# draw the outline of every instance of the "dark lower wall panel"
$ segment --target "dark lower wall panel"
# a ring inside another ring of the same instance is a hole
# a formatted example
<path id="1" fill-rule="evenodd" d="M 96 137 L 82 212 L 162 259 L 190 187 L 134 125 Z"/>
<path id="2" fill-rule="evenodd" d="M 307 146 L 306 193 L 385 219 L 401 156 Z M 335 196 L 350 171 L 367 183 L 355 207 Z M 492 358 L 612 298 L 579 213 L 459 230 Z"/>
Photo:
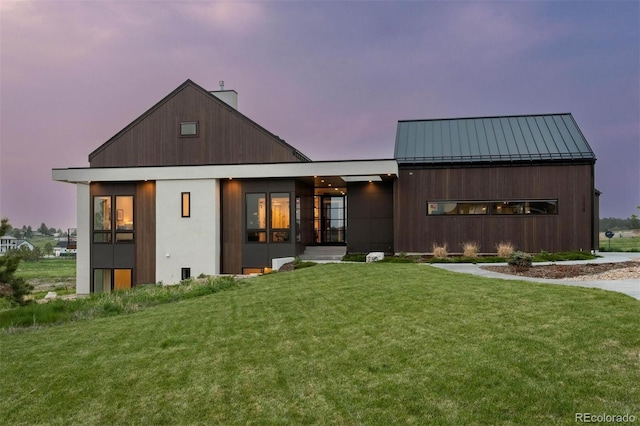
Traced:
<path id="1" fill-rule="evenodd" d="M 394 251 L 393 224 L 393 182 L 356 182 L 347 184 L 347 251 L 352 252 L 362 252 L 381 251 L 389 253 Z"/>
<path id="2" fill-rule="evenodd" d="M 136 246 L 135 255 L 135 284 L 156 283 L 156 278 L 155 274 L 156 266 L 156 199 L 155 182 L 138 182 L 136 186 L 135 203 Z"/>
<path id="3" fill-rule="evenodd" d="M 479 244 L 481 252 L 494 253 L 496 244 L 509 240 L 517 249 L 529 252 L 576 250 L 590 250 L 592 242 L 593 189 L 592 164 L 579 165 L 545 165 L 415 169 L 401 168 L 395 185 L 394 200 L 395 219 L 394 226 L 395 250 L 409 252 L 432 252 L 432 244 L 447 244 L 449 252 L 461 252 L 463 243 L 473 241 Z M 545 216 L 474 216 L 427 216 L 427 201 L 462 200 L 514 200 L 519 199 L 558 199 L 558 214 Z"/>

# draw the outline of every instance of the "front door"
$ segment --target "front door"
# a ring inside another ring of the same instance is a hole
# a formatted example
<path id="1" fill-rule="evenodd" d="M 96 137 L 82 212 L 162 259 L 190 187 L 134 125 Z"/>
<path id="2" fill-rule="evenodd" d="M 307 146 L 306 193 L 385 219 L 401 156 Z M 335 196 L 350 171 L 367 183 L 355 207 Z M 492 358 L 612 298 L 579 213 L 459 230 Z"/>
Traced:
<path id="1" fill-rule="evenodd" d="M 346 243 L 346 196 L 342 195 L 325 195 L 316 196 L 316 205 L 319 211 L 319 220 L 316 221 L 316 243 L 341 245 Z"/>

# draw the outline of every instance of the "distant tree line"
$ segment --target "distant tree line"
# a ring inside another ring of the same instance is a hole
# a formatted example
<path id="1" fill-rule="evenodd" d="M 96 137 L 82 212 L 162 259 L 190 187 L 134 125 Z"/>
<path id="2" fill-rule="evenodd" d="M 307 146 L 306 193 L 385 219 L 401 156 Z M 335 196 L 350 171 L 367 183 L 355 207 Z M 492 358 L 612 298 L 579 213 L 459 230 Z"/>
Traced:
<path id="1" fill-rule="evenodd" d="M 0 236 L 9 235 L 19 239 L 26 239 L 33 238 L 37 234 L 45 236 L 54 236 L 56 233 L 60 236 L 65 236 L 68 234 L 59 228 L 57 229 L 53 227 L 48 227 L 44 222 L 34 231 L 31 225 L 24 225 L 20 228 L 16 227 L 12 227 L 7 221 L 8 227 L 5 228 L 5 233 L 1 234 Z"/>
<path id="2" fill-rule="evenodd" d="M 614 231 L 625 230 L 640 229 L 640 219 L 637 214 L 632 214 L 631 217 L 625 219 L 608 217 L 610 218 L 600 218 L 599 228 L 601 232 L 608 230 Z M 638 206 L 638 210 L 640 210 L 640 206 Z"/>

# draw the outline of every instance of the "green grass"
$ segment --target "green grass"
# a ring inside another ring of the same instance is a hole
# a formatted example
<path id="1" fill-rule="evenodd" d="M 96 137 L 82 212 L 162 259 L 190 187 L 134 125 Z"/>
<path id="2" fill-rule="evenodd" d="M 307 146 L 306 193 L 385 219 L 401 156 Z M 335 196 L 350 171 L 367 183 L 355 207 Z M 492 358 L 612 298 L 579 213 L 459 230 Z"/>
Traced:
<path id="1" fill-rule="evenodd" d="M 39 249 L 44 249 L 47 243 L 50 243 L 52 247 L 55 247 L 57 242 L 55 238 L 52 236 L 33 236 L 35 237 L 28 238 L 27 241 L 28 241 L 35 246 L 41 248 Z"/>
<path id="2" fill-rule="evenodd" d="M 222 277 L 215 279 L 208 279 L 199 281 L 187 280 L 178 285 L 171 286 L 153 285 L 144 285 L 129 291 L 122 291 L 104 294 L 99 294 L 69 302 L 59 299 L 41 304 L 34 303 L 23 307 L 0 311 L 0 329 L 13 331 L 20 328 L 33 327 L 40 327 L 44 325 L 59 324 L 76 320 L 91 319 L 125 313 L 133 313 L 149 307 L 211 294 L 241 285 L 230 277 Z"/>
<path id="3" fill-rule="evenodd" d="M 601 239 L 599 244 L 600 246 L 600 251 L 621 252 L 640 252 L 640 236 L 626 237 L 619 238 L 617 233 L 615 237 L 611 238 L 609 247 L 609 239 Z"/>
<path id="4" fill-rule="evenodd" d="M 233 290 L 151 308 L 135 313 L 72 323 L 26 332 L 0 335 L 0 414 L 5 424 L 313 424 L 384 425 L 390 424 L 495 425 L 575 424 L 575 412 L 640 414 L 640 302 L 625 295 L 594 289 L 486 279 L 448 272 L 423 264 L 329 264 L 254 278 Z"/>
<path id="5" fill-rule="evenodd" d="M 37 279 L 49 279 L 58 281 L 73 278 L 76 276 L 76 259 L 47 258 L 36 262 L 31 262 L 21 261 L 16 273 L 17 276 L 26 279 L 24 280 Z"/>

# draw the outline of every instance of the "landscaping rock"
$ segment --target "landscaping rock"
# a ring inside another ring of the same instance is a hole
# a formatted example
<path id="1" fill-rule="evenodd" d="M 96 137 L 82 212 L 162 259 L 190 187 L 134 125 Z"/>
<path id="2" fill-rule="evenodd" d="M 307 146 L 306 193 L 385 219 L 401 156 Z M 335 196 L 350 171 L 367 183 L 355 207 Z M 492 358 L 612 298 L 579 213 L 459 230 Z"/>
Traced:
<path id="1" fill-rule="evenodd" d="M 384 253 L 382 252 L 372 252 L 366 255 L 366 262 L 369 263 L 376 262 L 384 259 Z"/>
<path id="2" fill-rule="evenodd" d="M 53 300 L 57 299 L 57 293 L 55 292 L 50 292 L 52 291 L 48 292 L 44 298 L 46 300 Z"/>

